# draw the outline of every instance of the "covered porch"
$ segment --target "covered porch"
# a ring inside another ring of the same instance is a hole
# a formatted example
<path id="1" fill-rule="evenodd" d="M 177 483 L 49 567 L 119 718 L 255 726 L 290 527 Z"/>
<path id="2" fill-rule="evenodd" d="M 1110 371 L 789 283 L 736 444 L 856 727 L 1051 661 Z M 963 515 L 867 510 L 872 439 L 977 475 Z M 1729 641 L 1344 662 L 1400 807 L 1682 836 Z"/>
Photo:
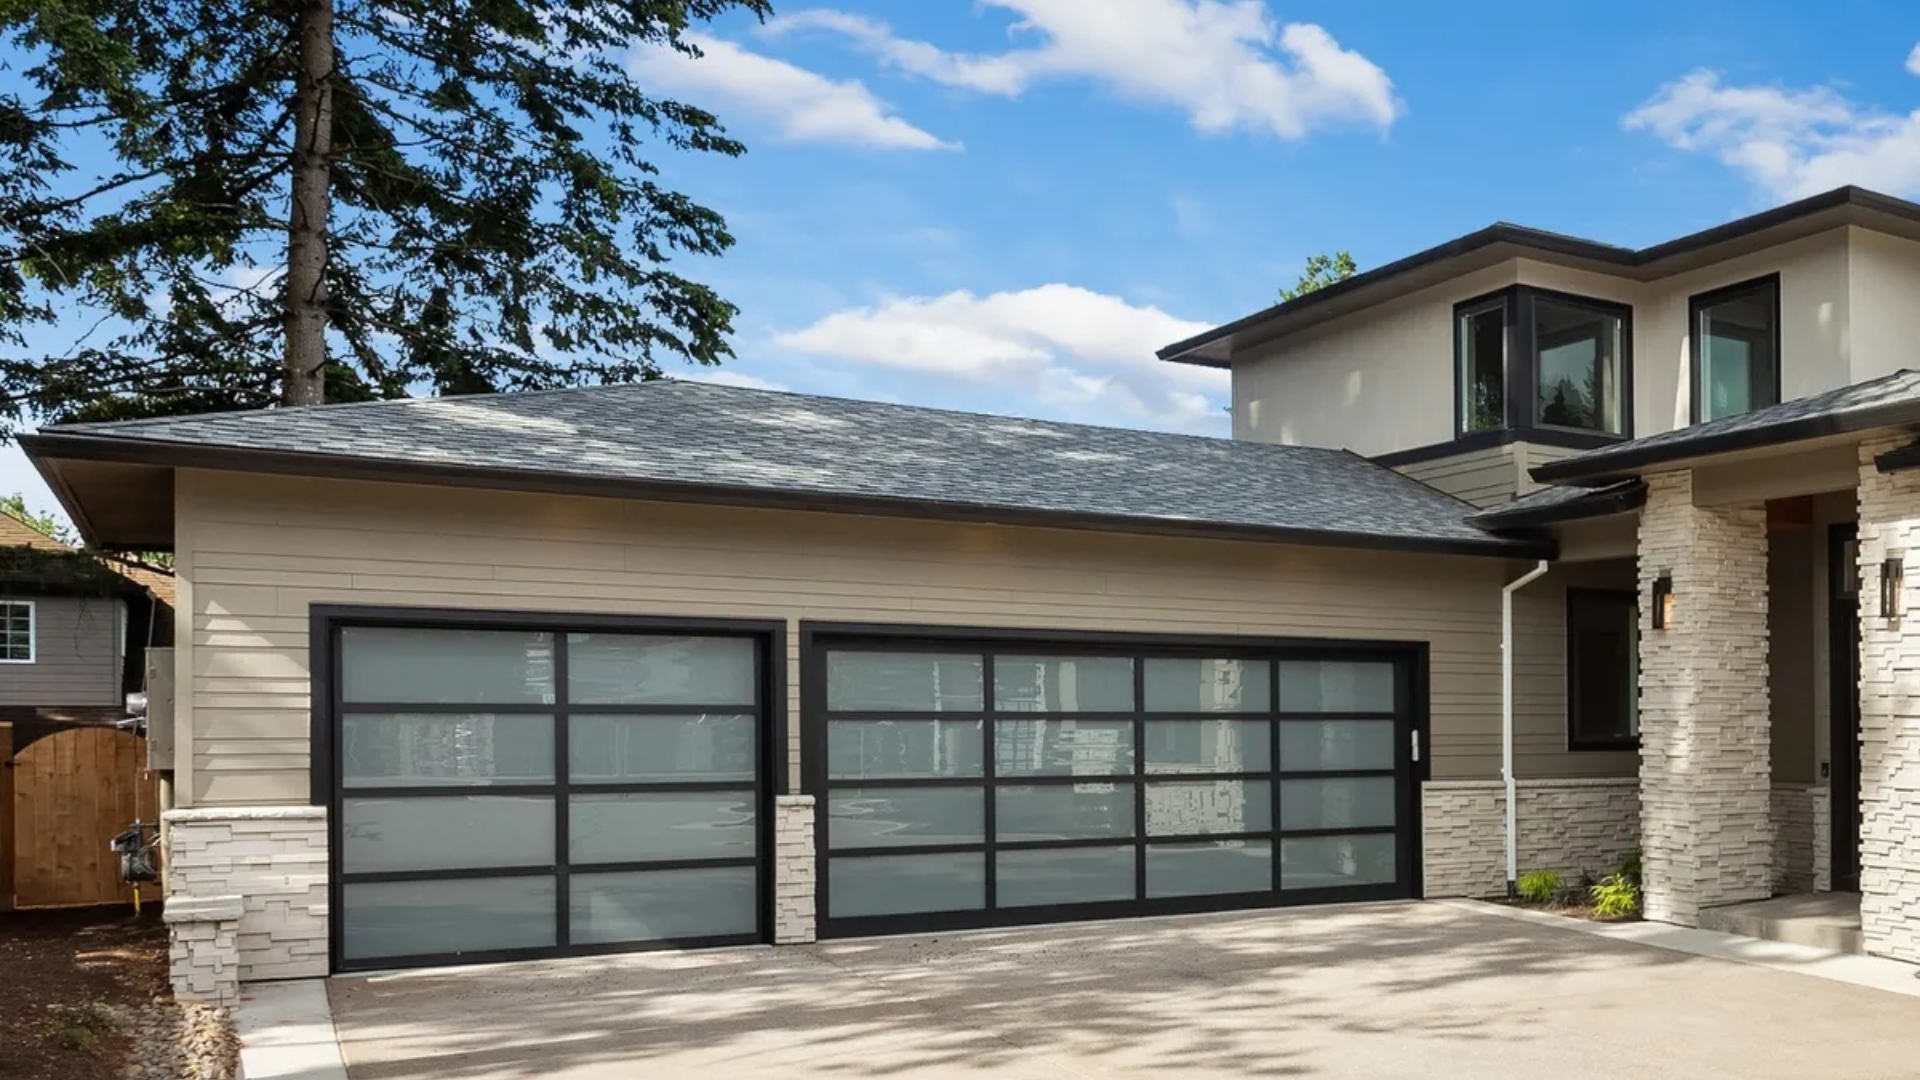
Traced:
<path id="1" fill-rule="evenodd" d="M 1907 553 L 1920 550 L 1920 375 L 1901 375 L 1563 459 L 1536 468 L 1535 479 L 1557 485 L 1485 515 L 1487 525 L 1548 530 L 1560 542 L 1563 564 L 1625 560 L 1636 583 L 1640 830 L 1647 918 L 1786 940 L 1809 936 L 1835 947 L 1920 963 L 1920 630 L 1920 611 L 1908 617 Z"/>

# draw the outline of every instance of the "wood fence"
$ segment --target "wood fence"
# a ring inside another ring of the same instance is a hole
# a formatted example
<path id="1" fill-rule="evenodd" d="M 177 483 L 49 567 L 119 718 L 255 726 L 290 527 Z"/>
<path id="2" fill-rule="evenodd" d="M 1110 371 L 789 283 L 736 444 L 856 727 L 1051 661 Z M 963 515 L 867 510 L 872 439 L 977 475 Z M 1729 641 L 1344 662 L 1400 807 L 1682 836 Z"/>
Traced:
<path id="1" fill-rule="evenodd" d="M 135 734 L 106 727 L 71 727 L 42 737 L 14 753 L 10 725 L 0 724 L 0 773 L 0 906 L 43 907 L 132 902 L 132 889 L 119 881 L 118 856 L 107 848 L 110 840 L 137 820 L 153 822 L 159 815 L 157 777 L 146 769 L 145 741 Z M 157 898 L 157 886 L 146 890 Z"/>

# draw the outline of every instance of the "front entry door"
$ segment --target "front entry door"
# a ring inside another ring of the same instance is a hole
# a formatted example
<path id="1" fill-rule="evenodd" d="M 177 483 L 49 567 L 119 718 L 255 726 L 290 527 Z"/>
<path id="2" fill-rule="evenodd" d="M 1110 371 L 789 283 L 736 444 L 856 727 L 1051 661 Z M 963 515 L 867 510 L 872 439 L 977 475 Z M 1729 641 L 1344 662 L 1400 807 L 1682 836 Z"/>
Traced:
<path id="1" fill-rule="evenodd" d="M 1838 891 L 1857 891 L 1859 887 L 1860 786 L 1859 691 L 1860 678 L 1857 543 L 1857 525 L 1832 525 L 1829 537 L 1829 615 L 1831 691 L 1830 727 L 1830 779 L 1832 888 Z"/>

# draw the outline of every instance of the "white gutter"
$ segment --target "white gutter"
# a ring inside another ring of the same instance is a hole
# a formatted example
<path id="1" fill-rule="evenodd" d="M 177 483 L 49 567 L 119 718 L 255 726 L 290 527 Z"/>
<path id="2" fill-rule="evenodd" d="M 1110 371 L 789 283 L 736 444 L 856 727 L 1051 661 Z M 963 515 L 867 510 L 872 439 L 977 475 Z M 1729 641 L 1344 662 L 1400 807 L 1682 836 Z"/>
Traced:
<path id="1" fill-rule="evenodd" d="M 1517 786 L 1514 770 L 1514 740 L 1513 597 L 1518 590 L 1547 573 L 1550 566 L 1548 561 L 1540 560 L 1534 569 L 1502 587 L 1502 765 L 1505 800 L 1505 859 L 1507 896 L 1515 895 L 1518 875 L 1517 862 Z"/>

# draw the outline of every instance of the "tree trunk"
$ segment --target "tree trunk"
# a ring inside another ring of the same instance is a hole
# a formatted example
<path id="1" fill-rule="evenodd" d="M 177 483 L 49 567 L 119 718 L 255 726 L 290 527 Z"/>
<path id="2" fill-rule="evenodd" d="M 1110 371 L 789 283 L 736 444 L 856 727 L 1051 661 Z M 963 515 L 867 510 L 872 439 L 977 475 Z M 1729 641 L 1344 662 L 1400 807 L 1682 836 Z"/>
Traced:
<path id="1" fill-rule="evenodd" d="M 287 406 L 323 403 L 326 345 L 329 191 L 334 71 L 333 0 L 305 0 L 299 32 L 299 61 L 295 84 L 296 119 L 293 152 L 286 291 L 286 345 L 283 400 Z"/>

